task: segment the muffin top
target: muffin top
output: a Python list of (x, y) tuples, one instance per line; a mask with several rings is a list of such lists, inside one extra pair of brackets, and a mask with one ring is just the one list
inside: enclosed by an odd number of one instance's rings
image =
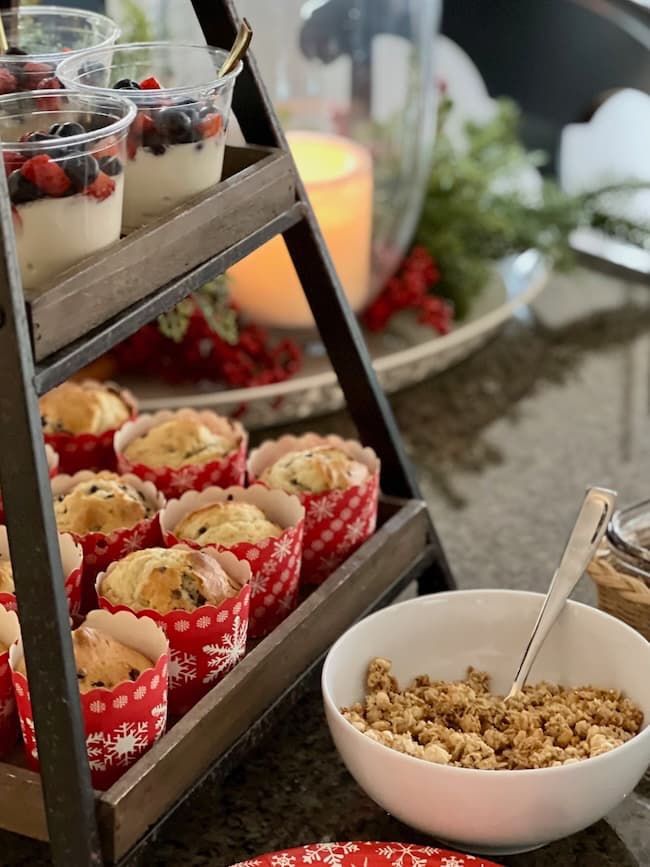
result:
[(225, 418), (215, 417), (215, 424), (210, 426), (204, 423), (198, 413), (190, 410), (182, 410), (173, 417), (156, 425), (141, 436), (134, 439), (124, 450), (124, 455), (129, 461), (151, 467), (166, 467), (174, 469), (190, 465), (199, 465), (219, 460), (237, 448), (238, 444), (238, 436), (229, 421)]
[[(111, 689), (125, 681), (135, 681), (143, 671), (153, 667), (154, 662), (139, 652), (123, 644), (100, 630), (83, 625), (72, 632), (72, 641), (77, 670), (79, 689), (82, 694), (99, 687)], [(16, 670), (26, 675), (24, 656), (18, 664)]]
[(71, 434), (99, 434), (119, 428), (131, 416), (131, 409), (113, 388), (97, 383), (84, 383), (66, 382), (49, 392), (40, 399), (39, 404), (44, 434), (66, 433)]
[(14, 593), (14, 586), (12, 565), (9, 559), (0, 559), (0, 593)]
[(292, 493), (321, 493), (326, 491), (346, 489), (363, 483), (368, 477), (369, 471), (365, 465), (353, 459), (340, 448), (327, 445), (322, 445), (286, 453), (263, 471), (260, 480), (272, 488), (277, 488)]
[(177, 538), (194, 541), (202, 545), (216, 544), (228, 547), (240, 542), (256, 543), (264, 539), (281, 535), (283, 531), (281, 527), (268, 519), (264, 512), (254, 504), (242, 502), (229, 501), (208, 505), (191, 513), (181, 520), (172, 532)]
[(135, 612), (150, 609), (164, 615), (176, 610), (193, 611), (206, 604), (218, 606), (228, 598), (237, 595), (241, 589), (237, 582), (226, 573), (217, 561), (202, 552), (178, 546), (169, 549), (152, 548), (134, 552), (114, 564), (102, 580), (100, 594), (115, 605), (125, 605)]
[(58, 496), (54, 502), (54, 510), (59, 532), (69, 532), (81, 535), (93, 532), (108, 533), (118, 529), (131, 528), (141, 520), (154, 515), (154, 510), (146, 501), (143, 495), (129, 481), (118, 475), (107, 471), (103, 471), (75, 484), (68, 493)]

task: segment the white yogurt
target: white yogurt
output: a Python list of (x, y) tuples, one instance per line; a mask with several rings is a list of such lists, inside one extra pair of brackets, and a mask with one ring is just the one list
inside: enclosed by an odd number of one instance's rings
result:
[(143, 148), (139, 148), (134, 159), (128, 159), (126, 165), (123, 222), (123, 231), (127, 233), (169, 212), (183, 202), (208, 189), (220, 181), (222, 172), (224, 153), (224, 135), (218, 135), (206, 139), (199, 143), (189, 143), (167, 146), (164, 154), (156, 155)]
[(18, 257), (24, 289), (37, 289), (46, 283), (50, 278), (119, 239), (122, 214), (123, 176), (113, 177), (116, 184), (114, 192), (102, 202), (88, 195), (78, 194), (64, 198), (45, 198), (15, 206), (14, 225)]

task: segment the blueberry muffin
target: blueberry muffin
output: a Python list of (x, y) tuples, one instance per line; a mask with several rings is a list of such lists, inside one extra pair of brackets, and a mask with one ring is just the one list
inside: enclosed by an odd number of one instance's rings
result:
[(220, 460), (239, 447), (239, 438), (231, 424), (227, 419), (214, 416), (215, 424), (207, 425), (196, 412), (189, 410), (182, 410), (173, 417), (158, 424), (142, 435), (132, 440), (123, 452), (125, 458), (134, 464), (140, 464), (153, 468), (165, 468), (176, 469), (191, 465), (201, 465)]
[(163, 615), (178, 610), (191, 612), (206, 604), (217, 606), (240, 592), (241, 587), (236, 580), (227, 574), (216, 560), (202, 552), (178, 546), (169, 549), (152, 548), (134, 552), (113, 565), (103, 578), (99, 593), (113, 605), (123, 605), (135, 612), (151, 609)]
[(44, 434), (68, 434), (72, 435), (87, 434), (99, 435), (108, 431), (117, 429), (129, 419), (132, 411), (116, 390), (108, 386), (92, 382), (81, 383), (66, 382), (41, 397), (39, 404)]
[(103, 471), (75, 484), (71, 490), (57, 497), (54, 502), (54, 510), (59, 532), (70, 532), (81, 536), (90, 533), (99, 533), (108, 534), (115, 530), (130, 528), (142, 520), (153, 516), (155, 511), (140, 491), (125, 478), (107, 471)]
[(229, 547), (240, 542), (255, 544), (267, 538), (280, 536), (283, 531), (281, 527), (268, 519), (264, 512), (254, 504), (242, 502), (230, 501), (208, 505), (191, 513), (181, 520), (173, 530), (173, 534), (179, 539), (192, 541), (204, 546), (214, 544)]
[[(123, 644), (102, 631), (83, 625), (72, 632), (72, 641), (77, 670), (78, 685), (81, 693), (86, 693), (95, 688), (103, 687), (111, 689), (128, 680), (135, 681), (143, 671), (154, 667), (154, 662), (139, 652)], [(18, 664), (16, 670), (26, 676), (24, 656)]]
[(361, 484), (367, 480), (369, 471), (366, 465), (353, 459), (342, 449), (327, 445), (322, 445), (286, 453), (265, 469), (259, 479), (271, 488), (280, 489), (292, 494), (307, 493), (317, 494), (329, 491), (347, 489)]

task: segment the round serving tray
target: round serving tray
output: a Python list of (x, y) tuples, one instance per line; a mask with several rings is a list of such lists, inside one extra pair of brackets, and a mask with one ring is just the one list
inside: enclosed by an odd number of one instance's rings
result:
[[(472, 306), (470, 314), (448, 334), (442, 337), (434, 336), (429, 328), (419, 325), (408, 315), (398, 316), (382, 334), (366, 334), (367, 341), (379, 379), (386, 392), (394, 392), (444, 370), (467, 357), (483, 345), (521, 308), (532, 301), (544, 286), (548, 275), (546, 265), (538, 252), (531, 250), (504, 261), (494, 268), (492, 277)], [(216, 389), (214, 384), (171, 385), (161, 382), (124, 378), (124, 382), (138, 397), (142, 411), (156, 411), (163, 408), (175, 409), (188, 406), (200, 409), (212, 409), (224, 415), (236, 415), (250, 429), (274, 426), (335, 411), (343, 406), (344, 400), (334, 372), (320, 345), (307, 343), (305, 360), (299, 375), (285, 382), (246, 389)]]

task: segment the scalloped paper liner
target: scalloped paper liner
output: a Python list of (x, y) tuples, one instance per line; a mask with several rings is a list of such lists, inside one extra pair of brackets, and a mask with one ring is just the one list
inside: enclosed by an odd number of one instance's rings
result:
[[(81, 614), (98, 606), (94, 587), (96, 576), (107, 569), (110, 563), (133, 551), (162, 544), (159, 516), (166, 503), (164, 496), (149, 482), (145, 482), (135, 475), (127, 474), (123, 477), (144, 495), (151, 506), (157, 510), (153, 516), (140, 521), (132, 527), (116, 530), (109, 534), (97, 533), (89, 533), (84, 535), (72, 534), (73, 539), (81, 545), (84, 559), (83, 566), (81, 601)], [(81, 471), (72, 476), (65, 475), (57, 476), (52, 482), (52, 491), (54, 497), (68, 492), (76, 483), (94, 477), (91, 471)]]
[(470, 855), (465, 855), (432, 845), (427, 845), (381, 842), (348, 842), (315, 843), (301, 847), (262, 855), (231, 866), (239, 867), (307, 867), (314, 864), (341, 867), (501, 867), (494, 862)]
[(13, 749), (18, 738), (19, 724), (15, 696), (9, 659), (11, 646), (18, 640), (20, 633), (18, 619), (15, 612), (0, 608), (0, 643), (8, 649), (0, 653), (0, 758), (6, 755)]
[(201, 492), (189, 491), (179, 499), (170, 501), (161, 514), (161, 528), (164, 542), (168, 547), (180, 543), (197, 548), (202, 548), (196, 541), (176, 538), (172, 531), (182, 519), (192, 512), (211, 504), (231, 500), (248, 502), (258, 506), (270, 520), (282, 527), (284, 531), (278, 538), (271, 537), (256, 543), (241, 542), (231, 546), (216, 545), (217, 549), (233, 552), (234, 556), (249, 563), (252, 571), (250, 605), (249, 638), (256, 639), (266, 636), (292, 612), (297, 602), (302, 553), (302, 544), (305, 511), (298, 498), (283, 491), (272, 491), (261, 484), (246, 488), (235, 486), (227, 488), (211, 487)]
[[(239, 422), (227, 419), (239, 439), (239, 448), (220, 460), (198, 465), (189, 465), (176, 469), (164, 467), (150, 467), (143, 464), (134, 464), (123, 455), (125, 449), (133, 440), (142, 435), (156, 425), (189, 410), (170, 411), (165, 410), (152, 414), (142, 414), (135, 421), (126, 423), (116, 434), (114, 440), (114, 448), (119, 471), (134, 473), (144, 480), (150, 481), (169, 499), (180, 496), (188, 490), (201, 490), (214, 485), (225, 487), (232, 485), (243, 485), (245, 481), (248, 434)], [(210, 411), (192, 411), (208, 427), (213, 427), (216, 422), (222, 423), (223, 418)]]
[[(237, 595), (228, 599), (218, 606), (204, 605), (192, 612), (180, 610), (164, 615), (150, 609), (133, 613), (137, 618), (146, 617), (156, 622), (168, 637), (170, 648), (169, 679), (169, 711), (172, 716), (181, 716), (192, 707), (238, 663), (245, 653), (248, 631), (251, 571), (248, 563), (237, 559), (232, 553), (204, 547), (203, 552), (215, 558), (229, 575), (237, 580), (243, 587)], [(96, 590), (101, 608), (110, 612), (131, 611), (128, 606), (114, 605), (101, 595), (101, 585), (106, 573), (97, 576)]]
[[(81, 546), (76, 544), (71, 534), (58, 534), (63, 573), (65, 577), (65, 591), (68, 599), (69, 611), (72, 616), (79, 613), (81, 601), (83, 554)], [(4, 560), (10, 560), (10, 554), (6, 527), (0, 525), (0, 562)], [(17, 611), (17, 600), (14, 593), (6, 592), (0, 592), (0, 606), (11, 611)]]
[(369, 467), (370, 475), (364, 483), (344, 490), (327, 491), (319, 494), (295, 493), (306, 510), (303, 544), (301, 579), (304, 584), (320, 584), (346, 559), (370, 537), (375, 530), (378, 506), (380, 463), (374, 451), (353, 440), (345, 440), (335, 435), (325, 436), (309, 433), (299, 437), (286, 435), (276, 440), (267, 440), (250, 453), (248, 464), (248, 476), (251, 483), (258, 480), (264, 470), (288, 452), (305, 449), (319, 445), (329, 445), (342, 449), (351, 457)]
[[(60, 473), (71, 475), (82, 470), (100, 471), (101, 470), (116, 470), (116, 463), (113, 445), (114, 437), (119, 427), (97, 434), (72, 434), (66, 433), (44, 434), (45, 441), (60, 454)], [(89, 384), (107, 387), (117, 392), (131, 411), (130, 420), (137, 418), (138, 412), (137, 400), (131, 392), (110, 381), (100, 383), (92, 379), (85, 379), (79, 385)]]
[[(154, 661), (154, 666), (142, 672), (136, 680), (123, 682), (113, 689), (96, 688), (80, 696), (86, 737), (86, 743), (93, 787), (105, 791), (160, 738), (165, 729), (167, 717), (168, 642), (162, 630), (149, 618), (137, 618), (129, 612), (90, 611), (84, 625), (99, 629)], [(15, 669), (24, 654), (20, 642), (10, 650), (12, 674), (27, 762), (30, 768), (39, 771), (37, 742), (27, 679)]]
[[(45, 449), (48, 466), (49, 475), (50, 479), (54, 478), (60, 472), (60, 456), (52, 446), (46, 444)], [(2, 494), (0, 491), (0, 524), (5, 524), (5, 514)]]

